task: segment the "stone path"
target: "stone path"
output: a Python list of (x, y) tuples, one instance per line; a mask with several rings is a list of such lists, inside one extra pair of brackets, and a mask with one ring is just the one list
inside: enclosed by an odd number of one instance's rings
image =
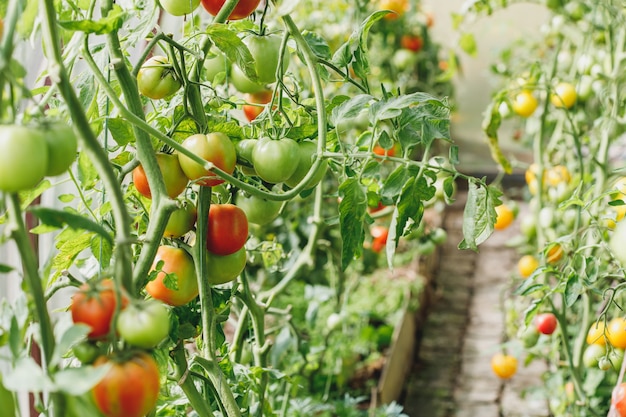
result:
[(501, 307), (503, 296), (511, 287), (511, 272), (516, 268), (518, 256), (515, 250), (506, 246), (506, 242), (518, 232), (517, 221), (508, 230), (495, 232), (480, 248), (480, 252), (460, 251), (456, 248), (462, 237), (462, 204), (457, 204), (448, 211), (444, 220), (444, 226), (448, 232), (448, 240), (442, 249), (439, 268), (434, 281), (434, 296), (427, 319), (418, 334), (418, 347), (411, 376), (407, 383), (404, 401), (405, 413), (412, 417), (544, 417), (549, 416), (546, 399), (541, 397), (541, 390), (531, 390), (540, 385), (544, 368), (542, 363), (535, 361), (528, 367), (523, 366), (523, 357), (518, 357), (519, 365), (518, 372), (511, 380), (502, 381), (491, 372), (490, 359), (504, 339), (504, 314)]

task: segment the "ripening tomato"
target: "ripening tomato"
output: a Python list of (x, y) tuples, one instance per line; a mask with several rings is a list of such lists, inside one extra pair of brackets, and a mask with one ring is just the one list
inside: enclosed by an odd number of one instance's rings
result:
[[(156, 155), (157, 162), (165, 183), (166, 193), (171, 198), (175, 198), (181, 194), (186, 188), (188, 183), (188, 179), (182, 169), (177, 156), (172, 154), (158, 153)], [(152, 197), (147, 177), (145, 171), (140, 164), (134, 169), (132, 174), (135, 187), (140, 194), (147, 198)]]
[(387, 242), (389, 231), (387, 227), (380, 225), (374, 225), (370, 228), (370, 232), (372, 237), (372, 243), (371, 248), (373, 252), (378, 253), (382, 251), (385, 247)]
[(510, 355), (502, 353), (496, 353), (491, 360), (491, 366), (494, 373), (499, 377), (503, 379), (507, 379), (512, 377), (516, 373), (517, 369), (517, 359)]
[(550, 246), (545, 253), (546, 258), (546, 262), (550, 264), (554, 264), (558, 262), (562, 259), (564, 252), (563, 248), (559, 243), (555, 243), (550, 245)]
[(520, 116), (527, 118), (533, 114), (538, 106), (538, 102), (532, 92), (527, 90), (523, 90), (523, 91), (516, 95), (512, 103), (512, 108), (514, 112)]
[(121, 338), (128, 344), (144, 349), (151, 349), (155, 347), (169, 335), (170, 326), (169, 309), (162, 303), (155, 300), (147, 300), (149, 301), (136, 302), (124, 309), (119, 315), (117, 319), (117, 330)]
[(611, 403), (612, 407), (616, 410), (620, 417), (626, 417), (626, 383), (622, 382), (613, 390), (611, 398)]
[(53, 123), (47, 123), (41, 126), (42, 132), (48, 146), (48, 163), (46, 176), (57, 176), (62, 174), (68, 170), (76, 158), (77, 152), (77, 137), (71, 126), (61, 122), (55, 122)]
[(557, 325), (557, 321), (556, 316), (552, 313), (542, 313), (535, 316), (535, 325), (538, 331), (543, 334), (547, 335), (551, 335), (556, 329)]
[(166, 98), (172, 95), (179, 90), (182, 85), (171, 64), (168, 57), (162, 56), (153, 56), (144, 62), (137, 74), (137, 85), (140, 93), (145, 96), (156, 100)]
[(226, 255), (217, 255), (209, 251), (207, 255), (207, 280), (212, 285), (220, 285), (235, 280), (241, 273), (245, 267), (247, 259), (247, 254), (244, 246), (236, 252)]
[(185, 200), (180, 202), (180, 206), (171, 213), (165, 228), (164, 237), (171, 238), (178, 238), (182, 236), (193, 229), (193, 227), (197, 219), (197, 210), (194, 204), (190, 200)]
[(554, 88), (554, 92), (550, 98), (551, 102), (555, 107), (560, 108), (565, 108), (569, 109), (576, 103), (577, 95), (575, 87), (571, 84), (566, 82), (561, 82)]
[[(73, 322), (77, 324), (85, 324), (91, 328), (87, 338), (94, 339), (105, 337), (109, 334), (113, 317), (116, 307), (116, 298), (114, 282), (109, 279), (105, 279), (100, 282), (95, 284), (89, 283), (84, 283), (72, 297), (70, 309)], [(127, 305), (128, 301), (127, 296), (121, 295), (121, 310)]]
[(402, 48), (410, 50), (414, 52), (419, 52), (423, 48), (424, 42), (421, 36), (413, 35), (409, 34), (405, 34), (401, 36), (400, 43)]
[(298, 145), (293, 139), (285, 138), (275, 140), (268, 137), (263, 137), (257, 141), (252, 153), (252, 160), (255, 171), (261, 179), (270, 183), (280, 183), (289, 179), (295, 172), (298, 167), (300, 159), (300, 149)]
[(155, 407), (158, 397), (160, 385), (160, 377), (157, 365), (153, 358), (146, 353), (141, 352), (136, 354), (129, 359), (122, 358), (118, 359), (102, 356), (96, 360), (95, 366), (110, 364), (111, 366), (105, 376), (92, 390), (95, 402), (99, 410), (107, 417), (143, 417)]
[(208, 227), (206, 239), (207, 249), (214, 254), (219, 255), (228, 255), (238, 251), (244, 246), (248, 236), (248, 221), (244, 212), (242, 209), (232, 204), (212, 204), (209, 210)]
[[(212, 163), (218, 168), (229, 174), (233, 174), (236, 163), (236, 151), (235, 146), (228, 136), (220, 132), (205, 134), (194, 134), (183, 141), (182, 146), (194, 153), (201, 158)], [(181, 167), (186, 176), (192, 181), (197, 180), (198, 185), (207, 186), (213, 186), (221, 184), (224, 180), (180, 152), (178, 156)]]
[(244, 104), (242, 107), (243, 112), (247, 120), (251, 122), (262, 113), (265, 108), (264, 105), (270, 102), (273, 94), (272, 90), (265, 90), (258, 93), (247, 93), (244, 98), (247, 104)]
[[(234, 9), (231, 13), (228, 18), (230, 20), (240, 20), (245, 18), (249, 16), (253, 13), (260, 3), (260, 0), (240, 0), (237, 4)], [(227, 0), (202, 0), (202, 5), (211, 15), (216, 16), (224, 5)]]
[(48, 146), (41, 130), (17, 125), (0, 125), (0, 191), (9, 192), (16, 192), (26, 190), (34, 187), (43, 179), (47, 172), (49, 163)]
[[(302, 180), (307, 175), (313, 164), (313, 159), (317, 154), (317, 143), (309, 140), (306, 140), (298, 142), (299, 152), (298, 164), (295, 171), (285, 182), (286, 185), (293, 188), (299, 184)], [(307, 183), (306, 189), (310, 189), (317, 185), (322, 179), (326, 173), (328, 165), (327, 161), (323, 160), (315, 173)]]
[(186, 304), (195, 298), (199, 294), (198, 286), (194, 263), (192, 257), (183, 249), (165, 245), (159, 247), (151, 268), (151, 272), (156, 271), (159, 266), (159, 272), (153, 280), (147, 283), (145, 290), (154, 298), (160, 300), (169, 305), (176, 306), (180, 306)]

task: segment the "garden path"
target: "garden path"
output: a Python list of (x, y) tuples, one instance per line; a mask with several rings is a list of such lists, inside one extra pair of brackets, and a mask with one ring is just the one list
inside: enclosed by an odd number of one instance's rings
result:
[[(458, 250), (457, 245), (462, 239), (463, 194), (457, 203), (447, 210), (443, 223), (448, 233), (448, 239), (441, 249), (438, 268), (433, 282), (434, 294), (428, 315), (418, 334), (418, 346), (411, 375), (407, 384), (404, 399), (405, 413), (412, 417), (544, 417), (549, 415), (546, 398), (541, 397), (541, 376), (545, 366), (537, 360), (525, 367), (523, 357), (519, 357), (518, 373), (508, 381), (499, 380), (491, 371), (490, 359), (504, 339), (504, 314), (502, 308), (502, 295), (511, 290), (511, 279), (518, 257), (515, 249), (507, 246), (507, 242), (519, 232), (519, 220), (504, 231), (497, 231), (481, 246), (479, 253)], [(521, 211), (528, 209), (522, 203)]]

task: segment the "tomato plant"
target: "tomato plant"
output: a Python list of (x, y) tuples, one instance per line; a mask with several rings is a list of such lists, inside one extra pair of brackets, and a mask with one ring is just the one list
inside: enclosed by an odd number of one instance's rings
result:
[(195, 205), (189, 200), (185, 200), (181, 202), (179, 207), (172, 212), (165, 227), (164, 233), (164, 237), (173, 238), (178, 238), (192, 230), (197, 218), (197, 210)]
[[(260, 4), (260, 0), (240, 0), (235, 7), (228, 17), (229, 20), (238, 20), (243, 19), (251, 15), (258, 6)], [(202, 5), (211, 15), (216, 16), (219, 12), (226, 2), (226, 0), (202, 0)]]
[(193, 259), (184, 249), (164, 245), (159, 247), (151, 269), (152, 273), (156, 272), (156, 276), (146, 284), (145, 288), (148, 294), (154, 298), (172, 306), (180, 306), (186, 304), (198, 296), (198, 286)]
[[(217, 132), (206, 134), (196, 134), (189, 137), (181, 144), (187, 149), (203, 159), (214, 164), (218, 168), (229, 174), (234, 172), (236, 161), (236, 153), (235, 146), (227, 135)], [(225, 181), (184, 154), (179, 153), (178, 156), (181, 167), (186, 176), (193, 181), (197, 180), (198, 184), (205, 186), (213, 186), (221, 184)]]
[(208, 223), (208, 228), (206, 238), (206, 245), (208, 250), (214, 254), (219, 255), (228, 255), (239, 251), (244, 245), (248, 238), (248, 222), (245, 212), (238, 206), (231, 204), (212, 204), (209, 210)]
[(154, 348), (168, 336), (170, 327), (170, 321), (168, 309), (161, 303), (157, 301), (147, 301), (139, 303), (132, 303), (123, 310), (119, 315), (117, 319), (117, 329), (122, 339), (129, 344), (140, 348), (147, 349)]
[[(290, 187), (295, 187), (302, 181), (312, 168), (314, 159), (317, 153), (317, 142), (307, 140), (307, 141), (298, 142), (299, 151), (296, 170), (294, 172), (289, 178), (285, 180), (285, 184)], [(307, 183), (305, 188), (311, 188), (317, 185), (322, 179), (326, 173), (328, 164), (324, 159), (317, 168), (314, 174)]]
[(168, 58), (164, 56), (154, 56), (143, 63), (137, 75), (137, 83), (140, 93), (147, 97), (157, 100), (166, 98), (172, 95), (179, 90), (182, 85), (171, 65)]
[(110, 368), (103, 379), (93, 388), (93, 395), (98, 409), (107, 417), (143, 417), (156, 406), (160, 385), (160, 376), (157, 365), (153, 358), (145, 353), (139, 353), (128, 359), (115, 359), (102, 356), (95, 362), (95, 366), (109, 364)]
[[(89, 338), (96, 339), (105, 337), (109, 334), (117, 304), (117, 296), (115, 290), (113, 281), (106, 279), (97, 283), (84, 283), (73, 296), (70, 308), (72, 319), (74, 323), (84, 324), (90, 327)], [(120, 309), (123, 309), (128, 302), (126, 297), (120, 294), (121, 300)]]
[[(182, 169), (177, 156), (172, 154), (158, 153), (156, 155), (157, 162), (165, 183), (166, 194), (171, 198), (175, 198), (181, 194), (186, 188), (188, 184), (188, 179)], [(147, 198), (152, 198), (152, 194), (150, 188), (147, 175), (142, 165), (138, 165), (133, 171), (132, 179), (135, 187), (140, 194)]]
[(78, 144), (76, 135), (72, 127), (60, 122), (50, 124), (45, 124), (41, 127), (43, 135), (47, 143), (48, 153), (48, 166), (45, 176), (57, 176), (62, 174), (68, 170), (76, 158)]

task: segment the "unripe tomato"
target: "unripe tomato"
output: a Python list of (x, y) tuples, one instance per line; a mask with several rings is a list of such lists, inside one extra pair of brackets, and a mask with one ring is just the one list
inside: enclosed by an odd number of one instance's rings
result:
[(622, 382), (613, 390), (611, 398), (611, 403), (612, 407), (618, 412), (619, 417), (626, 417), (626, 383)]
[(599, 360), (606, 355), (606, 349), (603, 345), (591, 344), (585, 350), (583, 354), (583, 364), (589, 368), (593, 368), (599, 366)]
[(228, 60), (224, 54), (218, 50), (214, 52), (214, 55), (209, 56), (205, 59), (203, 64), (204, 72), (204, 78), (209, 81), (212, 85), (216, 85), (216, 78), (219, 73), (224, 73), (224, 77), (223, 80), (220, 76), (221, 84), (226, 80), (226, 76), (229, 72), (230, 68), (230, 64)]
[(235, 205), (231, 204), (212, 204), (209, 210), (208, 227), (206, 239), (206, 246), (209, 251), (217, 255), (228, 255), (237, 252), (244, 246), (248, 236), (248, 221), (243, 210)]
[(283, 203), (279, 201), (271, 200), (267, 200), (254, 195), (247, 196), (241, 193), (237, 195), (236, 205), (243, 210), (249, 223), (263, 226), (268, 224), (278, 217)]
[(72, 352), (77, 360), (81, 362), (81, 364), (92, 364), (100, 355), (100, 350), (96, 344), (91, 341), (83, 341), (72, 346)]
[(168, 336), (170, 328), (169, 310), (163, 303), (153, 300), (133, 303), (118, 314), (117, 323), (117, 329), (122, 339), (131, 345), (144, 349), (150, 349), (155, 347)]
[(30, 189), (36, 186), (44, 177), (48, 171), (49, 157), (46, 140), (40, 130), (16, 125), (0, 125), (0, 191), (9, 192), (16, 192)]
[[(188, 183), (188, 179), (183, 171), (179, 162), (179, 158), (175, 155), (163, 153), (156, 153), (157, 162), (165, 183), (166, 193), (171, 198), (175, 198), (181, 194), (186, 188)], [(151, 198), (151, 192), (146, 174), (143, 166), (139, 165), (134, 169), (132, 174), (135, 187), (140, 194), (147, 198)]]
[(524, 255), (519, 259), (518, 264), (518, 270), (520, 274), (523, 278), (527, 278), (532, 275), (533, 272), (538, 268), (539, 264), (539, 260), (535, 257), (531, 255)]
[(270, 183), (280, 183), (289, 179), (294, 173), (298, 167), (300, 159), (300, 149), (298, 145), (294, 140), (287, 138), (283, 138), (278, 140), (274, 140), (268, 137), (264, 137), (258, 140), (252, 152), (252, 160), (255, 171), (261, 179)]
[[(297, 186), (300, 182), (307, 175), (313, 164), (313, 159), (317, 153), (317, 143), (309, 140), (298, 142), (299, 151), (299, 155), (297, 167), (295, 171), (285, 182), (286, 185), (293, 188)], [(325, 159), (318, 168), (315, 174), (308, 182), (306, 188), (309, 189), (317, 185), (322, 179), (326, 173), (328, 164)]]
[(493, 227), (497, 230), (503, 230), (509, 227), (512, 223), (514, 219), (514, 213), (512, 208), (505, 204), (501, 204), (495, 208), (496, 214), (496, 221)]
[(235, 63), (231, 68), (230, 76), (229, 80), (235, 88), (238, 91), (242, 93), (259, 93), (267, 89), (265, 85), (261, 83), (250, 80)]
[(197, 210), (194, 204), (190, 200), (181, 201), (180, 207), (174, 210), (170, 216), (166, 225), (164, 233), (164, 237), (171, 238), (178, 238), (182, 236), (193, 229), (193, 227), (197, 219)]
[(247, 259), (247, 254), (244, 246), (242, 248), (232, 254), (220, 256), (210, 252), (208, 252), (207, 259), (207, 266), (208, 270), (207, 277), (208, 282), (212, 285), (220, 285), (235, 280), (241, 273), (245, 267)]
[(174, 94), (182, 85), (175, 72), (168, 58), (164, 56), (153, 56), (144, 62), (137, 74), (137, 85), (140, 93), (145, 96), (156, 100), (166, 98)]
[(269, 35), (251, 35), (246, 37), (243, 41), (248, 48), (254, 60), (254, 64), (258, 78), (258, 82), (262, 84), (269, 84), (275, 82), (277, 69), (282, 65), (282, 71), (285, 72), (289, 64), (289, 57), (286, 52), (281, 58), (280, 53), (280, 48), (282, 41), (282, 37), (277, 34), (271, 34)]
[[(84, 283), (72, 297), (70, 309), (73, 322), (77, 324), (84, 324), (92, 328), (87, 337), (94, 339), (105, 337), (109, 334), (113, 317), (116, 307), (116, 298), (114, 282), (109, 279), (105, 279), (94, 285), (90, 283)], [(122, 294), (121, 303), (121, 310), (125, 307), (129, 300)]]
[(587, 334), (586, 341), (589, 345), (594, 344), (603, 346), (606, 344), (605, 331), (605, 321), (600, 321), (598, 322), (594, 322), (589, 329)]
[(62, 174), (67, 171), (76, 158), (77, 152), (77, 138), (75, 133), (71, 126), (61, 122), (57, 122), (50, 124), (46, 124), (42, 126), (42, 132), (48, 146), (48, 164), (46, 176), (57, 176)]
[[(230, 20), (238, 20), (243, 19), (249, 16), (253, 13), (260, 3), (260, 0), (240, 0), (231, 13), (228, 18)], [(202, 5), (211, 15), (216, 16), (224, 5), (227, 0), (202, 0)]]
[(157, 365), (153, 358), (145, 353), (138, 353), (128, 360), (121, 359), (117, 360), (102, 356), (95, 362), (95, 366), (110, 364), (110, 368), (105, 376), (92, 390), (95, 402), (99, 410), (107, 417), (143, 417), (155, 407), (158, 397), (160, 385), (160, 377)]
[(616, 317), (609, 322), (606, 330), (606, 334), (609, 342), (613, 347), (622, 349), (626, 349), (626, 319), (622, 317)]
[(521, 334), (521, 338), (525, 348), (530, 348), (536, 345), (539, 339), (540, 333), (535, 326), (527, 326)]
[(547, 335), (551, 335), (556, 329), (557, 325), (557, 321), (556, 316), (552, 313), (544, 313), (538, 314), (535, 318), (535, 324), (538, 331), (543, 334)]
[[(229, 174), (233, 174), (236, 163), (236, 151), (235, 146), (228, 136), (220, 132), (205, 134), (194, 134), (183, 141), (182, 146), (194, 153), (203, 159), (212, 163), (218, 168)], [(179, 152), (178, 156), (181, 167), (187, 178), (193, 181), (198, 179), (197, 183), (202, 186), (213, 186), (221, 184), (224, 180), (191, 159)]]
[(160, 5), (165, 11), (174, 16), (181, 16), (189, 14), (195, 10), (200, 4), (200, 0), (159, 0)]
[(246, 94), (244, 98), (246, 102), (252, 104), (244, 104), (242, 107), (243, 112), (247, 120), (251, 122), (262, 113), (265, 108), (264, 105), (270, 102), (272, 98), (272, 90), (265, 90), (258, 93), (250, 93)]
[(554, 88), (554, 92), (550, 98), (551, 102), (555, 107), (560, 108), (565, 108), (569, 109), (576, 103), (577, 95), (575, 87), (571, 84), (566, 82), (561, 82)]
[(503, 379), (507, 379), (512, 377), (516, 373), (517, 369), (517, 359), (510, 355), (502, 353), (497, 353), (491, 357), (491, 366), (494, 373), (499, 377)]
[(512, 108), (514, 112), (520, 116), (527, 118), (532, 115), (538, 106), (538, 101), (534, 96), (531, 91), (525, 90), (516, 95), (512, 103)]
[(156, 271), (158, 266), (161, 269), (153, 280), (147, 283), (145, 290), (154, 298), (160, 300), (169, 305), (176, 306), (180, 306), (186, 304), (195, 298), (198, 294), (198, 286), (194, 263), (192, 257), (183, 249), (165, 245), (159, 247), (155, 258), (151, 268), (151, 272)]

